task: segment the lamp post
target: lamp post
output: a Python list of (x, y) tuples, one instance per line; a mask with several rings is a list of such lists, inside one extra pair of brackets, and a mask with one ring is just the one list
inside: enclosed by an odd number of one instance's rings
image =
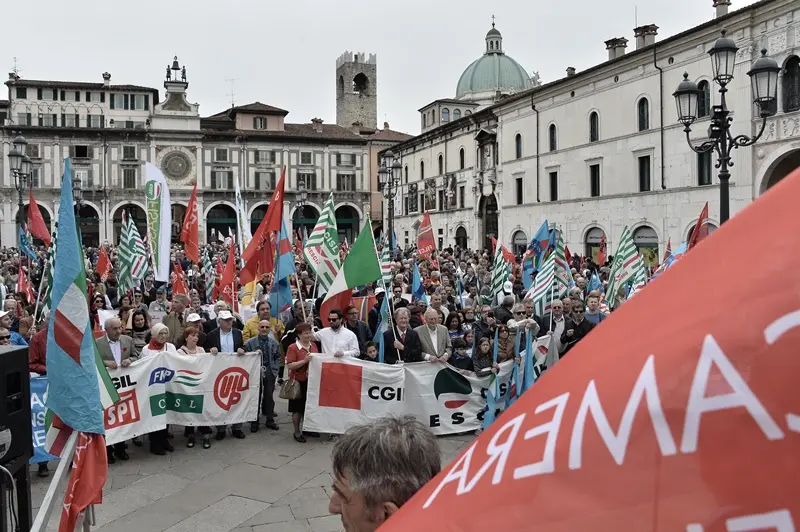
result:
[(777, 81), (780, 68), (776, 60), (767, 56), (766, 48), (747, 73), (751, 80), (753, 101), (759, 108), (762, 121), (759, 131), (755, 136), (739, 135), (733, 136), (730, 131), (733, 118), (726, 102), (727, 85), (732, 81), (738, 47), (732, 39), (726, 36), (725, 29), (708, 52), (711, 58), (715, 84), (719, 85), (720, 104), (712, 107), (711, 122), (708, 132), (709, 139), (697, 146), (693, 145), (690, 138), (691, 125), (698, 117), (698, 101), (701, 93), (696, 83), (690, 80), (688, 73), (684, 73), (684, 79), (673, 94), (676, 102), (679, 123), (683, 123), (687, 141), (692, 150), (697, 153), (716, 151), (718, 160), (716, 166), (719, 170), (718, 176), (720, 183), (720, 222), (723, 223), (729, 219), (730, 208), (729, 187), (731, 160), (731, 151), (735, 148), (753, 145), (762, 135), (765, 129), (767, 118), (775, 114), (777, 95)]
[[(387, 221), (386, 225), (388, 229), (388, 241), (391, 248), (393, 243), (396, 248), (396, 242), (391, 242), (394, 238), (393, 218), (394, 214), (394, 191), (400, 183), (401, 162), (396, 158), (391, 150), (387, 150), (384, 154), (379, 171), (379, 178), (382, 188), (384, 197), (388, 199)], [(394, 254), (395, 249), (391, 249), (392, 254)]]
[[(299, 219), (305, 220), (304, 210), (307, 203), (308, 194), (307, 189), (307, 185), (305, 181), (305, 176), (299, 179), (297, 187), (298, 191), (298, 202), (297, 200), (299, 215)], [(304, 222), (300, 224), (304, 226)]]
[(24, 220), (23, 211), (23, 204), (22, 193), (28, 189), (28, 180), (30, 173), (31, 159), (26, 155), (27, 147), (27, 140), (20, 134), (16, 134), (11, 143), (11, 148), (8, 155), (10, 166), (14, 179), (14, 184), (18, 194), (18, 210), (16, 220), (17, 224), (18, 246), (21, 250), (20, 231)]

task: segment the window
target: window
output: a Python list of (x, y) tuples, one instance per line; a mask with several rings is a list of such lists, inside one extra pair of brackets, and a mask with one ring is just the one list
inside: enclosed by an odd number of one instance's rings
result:
[(52, 114), (45, 115), (39, 115), (39, 125), (43, 127), (57, 127), (57, 122), (56, 115)]
[(461, 113), (460, 109), (455, 109), (453, 112), (453, 120), (459, 120), (461, 117)]
[(300, 164), (303, 165), (311, 165), (312, 163), (312, 153), (310, 152), (301, 152), (300, 155)]
[(404, 168), (404, 181), (407, 185), (408, 181), (409, 175), (408, 169), (408, 166), (406, 165)]
[(122, 146), (122, 160), (137, 160), (136, 151), (136, 146)]
[(431, 124), (432, 126), (436, 124), (436, 111), (435, 109), (431, 111)]
[(298, 173), (298, 183), (300, 180), (304, 180), (308, 191), (312, 191), (317, 190), (317, 177), (315, 173)]
[(698, 83), (698, 87), (699, 93), (698, 97), (697, 112), (698, 118), (706, 117), (710, 116), (710, 105), (711, 99), (709, 82), (703, 80)]
[(79, 116), (72, 114), (62, 114), (62, 127), (78, 127), (79, 123)]
[(515, 137), (515, 158), (518, 159), (522, 158), (522, 139), (521, 134), (517, 134)]
[(649, 155), (638, 157), (639, 192), (647, 192), (651, 190), (651, 165), (650, 163), (651, 159)]
[(423, 128), (426, 128), (427, 126), (427, 115), (425, 114), (423, 114), (422, 119), (422, 124)]
[(420, 164), (420, 179), (424, 179), (425, 175), (424, 161), (421, 161)]
[(557, 129), (555, 124), (551, 124), (548, 129), (549, 147), (549, 151), (557, 151)]
[(31, 143), (29, 142), (27, 146), (26, 153), (30, 158), (34, 159), (41, 158), (41, 153), (40, 144), (36, 143)]
[(267, 150), (255, 150), (255, 162), (262, 164), (274, 164), (276, 159), (275, 156), (275, 152)]
[(354, 174), (337, 174), (337, 191), (356, 191), (356, 182)]
[(459, 189), (459, 208), (464, 208), (465, 206), (465, 186), (460, 186)]
[[(31, 167), (30, 173), (30, 177), (29, 177), (32, 188), (40, 188), (40, 167)], [(27, 147), (30, 148), (30, 146)]]
[(467, 110), (466, 112), (465, 110), (465, 116), (468, 116), (472, 114), (472, 111), (471, 110)]
[(90, 189), (94, 188), (93, 172), (92, 172), (91, 168), (85, 169), (76, 169), (74, 173), (75, 179), (80, 182), (82, 189)]
[(589, 166), (590, 172), (590, 197), (599, 197), (601, 193), (600, 186), (600, 164), (593, 164)]
[(31, 113), (18, 113), (17, 116), (17, 121), (18, 125), (22, 125), (29, 126), (31, 125)]
[(228, 148), (215, 148), (214, 153), (214, 162), (228, 162)]
[(73, 91), (62, 91), (62, 96), (63, 94), (62, 100), (65, 101), (79, 101), (80, 99), (79, 92)]
[(149, 110), (149, 95), (132, 94), (130, 95), (124, 95), (124, 102), (130, 105), (125, 109), (138, 110)]
[(647, 98), (641, 98), (637, 105), (637, 109), (638, 131), (645, 131), (649, 129), (649, 102)]
[(338, 153), (337, 156), (337, 166), (346, 166), (350, 167), (355, 166), (355, 154), (349, 153)]
[(459, 167), (462, 171), (465, 167), (465, 152), (464, 148), (461, 148), (459, 152)]
[(443, 155), (439, 153), (438, 160), (438, 175), (443, 175), (444, 173), (444, 162)]
[(420, 193), (419, 196), (419, 201), (417, 205), (418, 207), (418, 211), (421, 209), (425, 209), (425, 200), (424, 193)]
[(404, 216), (409, 214), (409, 197), (407, 196), (403, 196), (403, 204), (404, 208), (403, 212)]
[(558, 201), (558, 171), (554, 171), (549, 173), (550, 195), (550, 201)]
[(698, 185), (703, 186), (712, 185), (712, 152), (697, 153), (697, 165)]
[(101, 102), (104, 100), (104, 93), (100, 92), (87, 92), (87, 101), (96, 103)]
[(274, 172), (255, 172), (255, 190), (274, 190), (276, 184)]
[(27, 88), (23, 87), (17, 87), (16, 92), (16, 98), (19, 99), (27, 99)]
[(437, 194), (438, 210), (441, 210), (440, 211), (445, 209), (444, 194), (444, 190), (440, 189)]
[(71, 147), (72, 155), (76, 158), (92, 158), (93, 154), (93, 151), (90, 146), (84, 145), (75, 145)]
[(253, 129), (256, 130), (263, 130), (267, 129), (267, 119), (264, 117), (253, 117)]
[(137, 189), (136, 171), (136, 167), (126, 167), (122, 169), (123, 179), (123, 189)]
[(783, 78), (784, 112), (796, 111), (800, 109), (800, 57), (794, 55), (786, 63)]
[(87, 118), (89, 127), (94, 128), (100, 128), (104, 127), (104, 117), (101, 115), (89, 115)]
[(589, 142), (595, 142), (599, 140), (599, 117), (597, 112), (591, 112), (589, 119)]
[(516, 205), (523, 205), (523, 181), (522, 177), (516, 177)]
[(450, 112), (448, 108), (443, 108), (441, 111), (441, 118), (442, 122), (449, 122), (450, 118)]
[(233, 181), (233, 171), (212, 171), (212, 184), (211, 188), (215, 190), (225, 190), (223, 189), (233, 190), (234, 186)]
[(40, 91), (39, 100), (57, 100), (58, 98), (57, 92), (52, 89), (41, 89)]

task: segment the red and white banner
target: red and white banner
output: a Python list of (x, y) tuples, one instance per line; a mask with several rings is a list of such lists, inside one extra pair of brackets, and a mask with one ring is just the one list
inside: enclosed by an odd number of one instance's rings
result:
[[(800, 188), (799, 169), (687, 253), (681, 261), (616, 311), (565, 357), (382, 527), (381, 531), (436, 530), (440, 531), (535, 530), (540, 532), (645, 530), (695, 532), (768, 530), (795, 531), (800, 523), (800, 393), (797, 386), (800, 375), (800, 275), (790, 267), (800, 259), (800, 232), (795, 221)], [(748, 251), (746, 261), (740, 254), (745, 243)]]

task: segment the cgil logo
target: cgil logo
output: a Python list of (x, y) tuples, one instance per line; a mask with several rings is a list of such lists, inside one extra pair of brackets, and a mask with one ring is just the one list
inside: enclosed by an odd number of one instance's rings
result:
[(230, 411), (230, 409), (241, 401), (243, 392), (249, 390), (249, 374), (241, 368), (233, 367), (224, 370), (217, 376), (214, 387), (214, 397), (215, 401), (219, 407), (226, 411)]
[(367, 394), (370, 399), (376, 400), (380, 399), (386, 401), (395, 401), (402, 402), (403, 388), (399, 388), (374, 386), (369, 388)]

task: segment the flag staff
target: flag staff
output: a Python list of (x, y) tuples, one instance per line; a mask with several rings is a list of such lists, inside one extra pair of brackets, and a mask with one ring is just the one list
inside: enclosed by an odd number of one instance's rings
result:
[[(396, 341), (398, 340), (397, 333), (393, 322), (393, 318), (391, 310), (391, 305), (388, 306), (390, 310), (389, 315), (389, 326), (393, 333), (393, 335)], [(385, 282), (383, 278), (382, 267), (381, 272), (380, 282), (384, 290), (384, 297), (387, 298), (389, 297), (389, 293), (386, 287)], [(370, 231), (372, 243), (373, 241), (373, 249), (374, 249), (376, 258), (379, 256), (377, 250), (377, 246), (374, 237)], [(368, 214), (367, 219), (365, 223), (372, 223)]]
[(45, 266), (42, 272), (42, 277), (40, 281), (39, 288), (37, 292), (37, 298), (33, 318), (34, 316), (34, 325), (36, 325), (38, 316), (38, 312), (41, 299), (42, 301), (42, 289), (43, 283), (47, 276), (47, 272), (50, 266), (49, 261), (45, 261)]

